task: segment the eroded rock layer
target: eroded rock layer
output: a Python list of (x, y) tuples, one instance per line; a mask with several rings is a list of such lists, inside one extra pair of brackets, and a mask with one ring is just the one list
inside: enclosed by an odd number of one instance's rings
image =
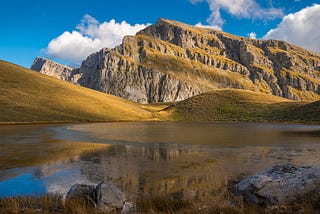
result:
[(44, 63), (44, 66), (37, 66), (43, 62), (36, 59), (31, 69), (90, 88), (141, 103), (147, 103), (179, 101), (198, 94), (220, 88), (232, 88), (252, 90), (296, 100), (316, 100), (320, 98), (320, 55), (282, 41), (270, 40), (257, 40), (240, 37), (211, 29), (200, 28), (174, 21), (159, 19), (157, 23), (146, 28), (135, 35), (125, 37), (122, 44), (112, 49), (105, 48), (91, 55), (83, 61), (80, 68), (72, 70), (48, 63)]

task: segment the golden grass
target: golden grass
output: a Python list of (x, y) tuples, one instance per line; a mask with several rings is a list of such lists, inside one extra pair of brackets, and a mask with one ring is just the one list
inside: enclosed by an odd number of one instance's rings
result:
[(219, 88), (232, 87), (245, 89), (252, 90), (259, 90), (251, 81), (244, 76), (238, 73), (226, 71), (212, 67), (207, 66), (200, 62), (192, 61), (183, 58), (170, 55), (165, 55), (157, 51), (152, 52), (148, 52), (147, 56), (148, 62), (153, 62), (152, 65), (145, 65), (151, 68), (162, 72), (167, 73), (181, 80), (186, 82), (190, 82), (192, 85), (196, 85), (202, 89), (206, 90), (206, 91)]
[(0, 123), (9, 122), (65, 122), (88, 121), (111, 121), (144, 120), (151, 119), (152, 115), (151, 113), (143, 109), (137, 104), (121, 98), (109, 95), (85, 88), (44, 75), (4, 61), (0, 61), (0, 80), (1, 84), (0, 91)]
[(308, 91), (304, 90), (302, 91), (292, 87), (288, 86), (288, 90), (294, 95), (295, 95), (296, 99), (300, 100), (311, 101), (315, 101), (320, 100), (320, 95), (312, 91)]
[(88, 204), (81, 201), (75, 201), (72, 203), (64, 204), (62, 196), (58, 195), (43, 195), (45, 196), (35, 197), (31, 196), (27, 197), (22, 197), (8, 198), (0, 199), (0, 213), (8, 213), (12, 214), (25, 213), (54, 213), (65, 214), (69, 213), (78, 214), (97, 214), (102, 213)]
[[(135, 211), (132, 213), (159, 213), (196, 214), (200, 213), (207, 214), (213, 213), (242, 214), (271, 213), (277, 214), (306, 213), (319, 213), (320, 209), (317, 199), (319, 198), (319, 194), (315, 192), (305, 195), (296, 202), (291, 204), (265, 207), (244, 202), (242, 198), (235, 195), (234, 191), (226, 187), (225, 190), (219, 191), (211, 198), (205, 201), (188, 200), (168, 194), (166, 195), (144, 195), (139, 197), (135, 202)], [(0, 199), (0, 213), (68, 213), (83, 214), (90, 213), (95, 214), (104, 213), (93, 207), (92, 205), (79, 200), (72, 201), (72, 203), (63, 203), (62, 197), (58, 195), (43, 195), (45, 196), (33, 197), (17, 197)], [(120, 213), (115, 211), (113, 213)]]

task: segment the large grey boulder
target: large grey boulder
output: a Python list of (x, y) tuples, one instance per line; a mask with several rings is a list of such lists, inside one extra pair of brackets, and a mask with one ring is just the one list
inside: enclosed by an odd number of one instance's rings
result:
[(111, 182), (110, 181), (106, 182), (102, 181), (96, 187), (92, 185), (78, 184), (73, 185), (68, 192), (65, 200), (66, 204), (71, 203), (74, 201), (77, 202), (81, 201), (98, 208), (99, 211), (105, 212), (120, 211), (123, 213), (131, 213), (134, 209), (134, 204), (130, 202), (126, 202), (125, 196), (118, 187)]
[(113, 210), (116, 209), (121, 210), (123, 207), (126, 201), (125, 196), (117, 186), (116, 186), (111, 182), (106, 182), (102, 181), (96, 188), (97, 204), (98, 209), (104, 212), (108, 212)]
[(96, 191), (94, 186), (92, 185), (80, 184), (76, 184), (72, 186), (68, 192), (65, 199), (66, 204), (67, 204), (73, 201), (82, 201), (84, 202), (92, 205), (95, 206), (96, 196)]
[[(237, 192), (243, 196), (245, 200), (251, 202), (262, 205), (275, 205), (286, 204), (297, 201), (302, 198), (307, 194), (316, 191), (320, 191), (320, 169), (308, 166), (299, 167), (289, 164), (284, 164), (272, 167), (260, 173), (251, 176), (243, 180), (236, 185)], [(319, 200), (318, 198), (313, 200)]]

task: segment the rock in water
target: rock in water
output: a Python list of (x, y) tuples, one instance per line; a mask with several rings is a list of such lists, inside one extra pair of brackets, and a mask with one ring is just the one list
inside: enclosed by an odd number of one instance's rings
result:
[(298, 167), (290, 164), (285, 164), (272, 167), (260, 173), (251, 176), (243, 180), (236, 185), (237, 192), (241, 194), (244, 198), (247, 201), (262, 205), (276, 205), (285, 204), (296, 201), (300, 198), (309, 193), (315, 191), (320, 191), (319, 184), (320, 186), (320, 169), (307, 166)]
[(94, 186), (92, 185), (78, 184), (76, 184), (71, 187), (66, 196), (66, 204), (74, 200), (77, 201), (84, 201), (84, 202), (92, 205), (95, 206), (96, 196), (96, 191)]
[(121, 210), (122, 209), (125, 202), (125, 197), (121, 190), (112, 183), (110, 182), (106, 182), (102, 181), (96, 188), (97, 200), (97, 205), (98, 209), (104, 212), (108, 212), (117, 209)]

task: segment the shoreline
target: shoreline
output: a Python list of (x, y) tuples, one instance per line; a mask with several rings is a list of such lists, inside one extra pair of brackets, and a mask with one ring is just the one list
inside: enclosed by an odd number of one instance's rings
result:
[(96, 121), (45, 121), (23, 122), (1, 122), (0, 120), (0, 127), (3, 126), (25, 125), (56, 125), (67, 124), (74, 125), (101, 123), (138, 123), (142, 122), (147, 123), (161, 123), (165, 122), (186, 123), (238, 123), (251, 124), (249, 123), (256, 124), (264, 124), (295, 125), (309, 125), (316, 126), (320, 125), (320, 121), (253, 121), (246, 121), (238, 120), (240, 121), (232, 120), (163, 120), (152, 119), (148, 120), (128, 120)]

